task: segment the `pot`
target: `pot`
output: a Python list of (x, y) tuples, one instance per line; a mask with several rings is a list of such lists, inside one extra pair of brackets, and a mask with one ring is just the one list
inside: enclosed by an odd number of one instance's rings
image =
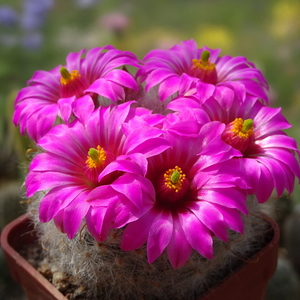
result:
[(20, 253), (25, 244), (33, 244), (37, 239), (34, 229), (34, 227), (31, 223), (26, 214), (25, 214), (6, 225), (1, 234), (1, 246), (5, 254), (9, 269), (13, 279), (21, 285), (25, 293), (28, 300), (67, 300), (67, 298), (61, 293), (23, 257)]
[[(271, 235), (270, 242), (257, 253), (250, 261), (246, 261), (233, 273), (228, 276), (217, 286), (202, 297), (201, 300), (254, 300), (264, 300), (265, 294), (269, 280), (276, 271), (279, 237), (279, 228), (276, 222), (272, 219), (268, 219), (272, 229), (269, 233)], [(4, 251), (12, 277), (21, 285), (26, 295), (28, 300), (67, 300), (67, 298), (61, 293), (27, 261), (20, 253), (24, 244), (33, 244), (37, 239), (33, 226), (28, 218), (26, 214), (7, 224), (1, 235), (1, 245)]]

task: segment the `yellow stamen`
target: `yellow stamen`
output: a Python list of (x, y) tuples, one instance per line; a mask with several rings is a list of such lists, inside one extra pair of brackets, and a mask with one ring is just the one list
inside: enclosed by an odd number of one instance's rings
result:
[(212, 71), (215, 69), (215, 65), (214, 63), (210, 63), (209, 59), (210, 57), (210, 53), (208, 50), (204, 50), (201, 55), (201, 59), (192, 59), (193, 67), (194, 69), (198, 69), (208, 71)]
[(98, 145), (97, 148), (98, 149), (92, 148), (90, 148), (88, 154), (86, 162), (87, 166), (91, 169), (96, 168), (103, 165), (105, 162), (107, 157), (106, 153), (104, 149)]
[(233, 122), (233, 128), (231, 129), (233, 133), (241, 138), (247, 139), (249, 136), (253, 135), (253, 121), (252, 119), (248, 119), (244, 121), (242, 118), (236, 118)]
[(81, 76), (78, 70), (74, 70), (70, 73), (65, 67), (61, 67), (60, 69), (60, 73), (62, 77), (60, 78), (60, 82), (62, 85), (66, 85), (71, 82), (75, 79), (80, 78)]
[(166, 171), (164, 175), (165, 182), (165, 186), (169, 188), (170, 189), (174, 189), (176, 193), (177, 192), (180, 190), (181, 190), (183, 181), (185, 180), (186, 176), (183, 172), (181, 168), (177, 166), (174, 167), (176, 168), (172, 168)]
[(213, 63), (208, 62), (210, 61), (204, 61), (201, 59), (192, 59), (193, 67), (195, 69), (199, 69), (207, 71), (213, 71), (215, 68), (215, 64)]

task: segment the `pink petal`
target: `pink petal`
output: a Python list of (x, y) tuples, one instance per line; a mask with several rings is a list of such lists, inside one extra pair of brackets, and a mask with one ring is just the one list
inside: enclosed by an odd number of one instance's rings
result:
[(37, 142), (42, 137), (51, 129), (54, 124), (57, 114), (58, 110), (58, 106), (56, 105), (49, 105), (44, 107), (34, 114), (32, 114), (29, 118), (28, 116), (26, 123), (27, 127), (26, 129), (28, 134), (31, 139)]
[(116, 171), (120, 171), (124, 172), (131, 173), (143, 176), (143, 173), (141, 169), (136, 163), (126, 160), (120, 160), (122, 159), (114, 161), (107, 166), (100, 174), (98, 178), (99, 183), (106, 175)]
[(293, 150), (298, 151), (297, 142), (292, 138), (283, 134), (273, 134), (262, 139), (258, 139), (255, 143), (264, 149), (275, 147), (273, 148), (280, 148), (289, 149)]
[(130, 88), (136, 91), (137, 93), (138, 89), (137, 83), (135, 80), (130, 73), (129, 73), (125, 71), (116, 69), (109, 72), (104, 76), (102, 77), (113, 82), (117, 84), (122, 85), (126, 87)]
[(218, 211), (214, 205), (204, 201), (197, 201), (188, 206), (192, 211), (202, 223), (216, 235), (216, 236), (226, 242), (228, 238), (227, 233), (226, 223), (224, 221), (223, 214)]
[(179, 90), (179, 87), (180, 77), (176, 76), (170, 76), (170, 77), (161, 83), (159, 87), (159, 93), (158, 91), (159, 98), (163, 101), (167, 99), (168, 97), (172, 95)]
[(261, 84), (250, 79), (239, 79), (239, 82), (243, 83), (246, 88), (246, 90), (248, 93), (265, 100), (266, 103), (268, 103), (268, 97), (264, 89), (261, 85)]
[(275, 133), (276, 131), (290, 128), (291, 126), (287, 121), (283, 115), (281, 113), (281, 109), (279, 108), (262, 107), (254, 119), (254, 121), (257, 127), (255, 130), (255, 134), (257, 138), (261, 138), (270, 134), (271, 133)]
[(127, 151), (127, 154), (142, 153), (147, 158), (158, 154), (162, 152), (170, 147), (169, 143), (162, 137), (158, 137), (162, 135), (161, 130), (156, 129), (152, 129), (148, 127), (139, 128), (139, 132), (138, 136), (134, 131), (129, 134), (124, 146)]
[(96, 80), (89, 86), (89, 88), (85, 90), (85, 92), (96, 93), (115, 102), (118, 100), (124, 100), (124, 94), (125, 96), (124, 90), (122, 86), (106, 79), (107, 78), (100, 78)]
[(121, 243), (121, 248), (125, 251), (132, 251), (132, 250), (140, 248), (147, 240), (148, 239), (149, 231), (153, 223), (157, 217), (157, 213), (154, 209), (150, 210), (144, 215), (134, 222), (129, 224), (128, 225), (125, 229), (124, 232)]
[(87, 192), (79, 195), (64, 209), (64, 230), (67, 234), (68, 238), (70, 239), (74, 238), (74, 237), (79, 229), (81, 224), (89, 209), (89, 205), (84, 201), (85, 197), (87, 194)]
[(229, 188), (225, 189), (216, 189), (210, 190), (202, 189), (199, 194), (198, 198), (201, 200), (217, 204), (224, 206), (228, 208), (235, 208), (241, 211), (242, 213), (247, 214), (247, 207), (244, 200), (245, 199), (245, 195), (239, 191), (233, 188)]
[(85, 52), (85, 49), (83, 49), (77, 53), (72, 53), (74, 52), (69, 53), (66, 59), (67, 66), (66, 64), (66, 66), (69, 72), (73, 71), (74, 70), (80, 71), (80, 67), (82, 56)]
[(88, 202), (90, 206), (94, 207), (108, 207), (111, 203), (115, 203), (118, 202), (120, 195), (109, 185), (104, 185), (93, 188), (87, 197), (86, 201)]
[(147, 201), (150, 205), (154, 203), (154, 199), (155, 195), (154, 189), (150, 181), (142, 176), (138, 176), (134, 174), (124, 174), (112, 183), (111, 186), (113, 189), (127, 197), (129, 201), (131, 201), (136, 207), (140, 213), (143, 212), (146, 206)]
[(26, 194), (28, 198), (29, 197), (30, 197), (36, 193), (37, 191), (46, 190), (59, 186), (77, 184), (81, 185), (83, 182), (82, 178), (77, 178), (72, 175), (55, 172), (42, 172), (44, 173), (39, 172), (39, 173), (32, 172), (27, 175), (27, 177), (25, 183), (27, 190)]
[(38, 70), (40, 71), (35, 71), (32, 77), (27, 83), (27, 84), (32, 86), (33, 83), (35, 86), (39, 84), (46, 86), (51, 92), (58, 95), (59, 83), (60, 74), (59, 72), (60, 66), (57, 66), (57, 67), (50, 71)]
[(287, 183), (286, 180), (285, 170), (281, 167), (281, 163), (274, 159), (271, 159), (267, 157), (261, 157), (257, 160), (269, 170), (272, 175), (273, 182), (277, 192), (278, 196), (282, 195), (283, 192)]
[(269, 198), (272, 192), (274, 187), (274, 183), (272, 178), (272, 174), (270, 172), (265, 166), (254, 159), (248, 158), (243, 158), (243, 162), (245, 166), (245, 169), (249, 182), (253, 189), (259, 202), (261, 203), (267, 201)]
[(182, 224), (180, 224), (186, 220), (180, 220), (180, 217), (177, 217), (173, 222), (174, 226), (173, 233), (172, 237), (167, 247), (167, 251), (168, 257), (173, 268), (179, 268), (183, 266), (187, 261), (192, 253), (192, 248), (188, 241), (182, 228)]
[(173, 218), (170, 212), (166, 210), (167, 211), (161, 210), (163, 211), (157, 212), (157, 217), (153, 222), (151, 227), (149, 231), (147, 246), (148, 262), (151, 263), (155, 261), (162, 253), (169, 243), (172, 237), (174, 228), (173, 223)]
[(72, 109), (75, 115), (80, 121), (82, 123), (85, 125), (88, 121), (91, 115), (95, 108), (95, 107), (94, 103), (92, 99), (89, 95), (86, 95), (77, 99), (73, 102)]
[(295, 153), (287, 149), (277, 148), (272, 148), (267, 150), (265, 154), (266, 155), (271, 158), (275, 159), (289, 167), (292, 171), (297, 177), (300, 177), (300, 168), (298, 159), (295, 157)]
[[(175, 75), (168, 71), (169, 70), (161, 69), (157, 69), (152, 72), (147, 79), (147, 82), (145, 88), (145, 89), (148, 93), (150, 89), (158, 84), (159, 84), (170, 77)], [(179, 76), (177, 75), (175, 76), (179, 78)]]
[(213, 259), (213, 241), (210, 233), (207, 227), (202, 224), (196, 216), (193, 213), (189, 212), (180, 216), (182, 220), (181, 222), (183, 231), (184, 231), (186, 237), (192, 248), (199, 252), (203, 256), (209, 259)]
[(66, 124), (67, 122), (68, 124), (71, 115), (72, 113), (72, 104), (75, 99), (75, 96), (67, 98), (62, 98), (58, 100), (57, 104), (58, 104), (60, 116)]
[(244, 225), (243, 220), (239, 211), (235, 209), (226, 208), (226, 207), (215, 204), (213, 204), (220, 213), (222, 213), (224, 220), (229, 228), (239, 233), (243, 234), (244, 230)]
[(144, 154), (139, 153), (135, 153), (133, 154), (125, 155), (121, 155), (116, 159), (119, 160), (127, 160), (131, 161), (135, 163), (141, 168), (143, 175), (147, 175), (146, 174), (148, 167), (148, 161)]
[(107, 210), (107, 207), (99, 207), (95, 208), (90, 208), (90, 209), (86, 216), (86, 221), (87, 227), (89, 231), (95, 239), (99, 242), (104, 241), (107, 237), (109, 232), (110, 226), (110, 222), (106, 222), (104, 221)]
[(67, 186), (63, 187), (56, 187), (51, 190), (47, 194), (42, 200), (39, 209), (39, 215), (41, 222), (47, 222), (54, 218), (60, 209), (63, 209), (73, 201), (73, 199), (77, 197), (82, 191), (79, 187), (75, 186)]

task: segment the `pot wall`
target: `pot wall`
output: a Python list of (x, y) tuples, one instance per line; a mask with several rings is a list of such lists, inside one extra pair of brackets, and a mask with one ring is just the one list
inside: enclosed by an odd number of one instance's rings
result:
[(30, 264), (18, 253), (23, 245), (32, 243), (37, 239), (33, 227), (25, 214), (8, 224), (3, 230), (1, 234), (1, 247), (3, 248), (11, 274), (14, 279), (22, 286), (28, 300), (67, 300), (55, 287)]
[(234, 273), (221, 284), (200, 300), (216, 300), (220, 299), (225, 300), (264, 300), (267, 288), (268, 282), (275, 272), (276, 270), (278, 258), (279, 230), (277, 223), (272, 219), (267, 219), (271, 224), (274, 231), (273, 237), (269, 244), (262, 249), (251, 261), (246, 263), (241, 269)]

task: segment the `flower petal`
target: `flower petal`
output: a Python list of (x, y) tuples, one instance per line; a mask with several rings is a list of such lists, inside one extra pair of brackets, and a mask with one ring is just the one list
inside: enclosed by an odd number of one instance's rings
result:
[(173, 225), (173, 218), (171, 212), (166, 210), (163, 210), (158, 213), (156, 218), (153, 222), (149, 231), (147, 246), (148, 262), (151, 263), (155, 261), (162, 253), (169, 243), (172, 237), (174, 228)]
[(149, 233), (149, 231), (153, 223), (157, 217), (157, 213), (153, 210), (149, 210), (147, 213), (134, 222), (128, 224), (124, 231), (121, 243), (121, 248), (125, 251), (132, 251), (132, 250), (140, 248), (147, 241)]
[(200, 220), (191, 212), (188, 212), (181, 216), (182, 220), (181, 223), (186, 237), (191, 247), (201, 254), (203, 256), (209, 259), (213, 259), (213, 240), (208, 228), (202, 224)]
[(203, 224), (216, 235), (216, 236), (226, 242), (228, 238), (226, 224), (224, 220), (223, 215), (218, 211), (214, 205), (209, 203), (205, 201), (198, 201), (189, 205), (189, 207), (201, 222)]
[(179, 217), (174, 217), (173, 220), (174, 229), (173, 230), (173, 234), (169, 244), (168, 243), (167, 250), (167, 254), (170, 262), (174, 269), (175, 268), (179, 268), (183, 266), (187, 261), (192, 253), (192, 248), (188, 241), (182, 228), (182, 223)]

